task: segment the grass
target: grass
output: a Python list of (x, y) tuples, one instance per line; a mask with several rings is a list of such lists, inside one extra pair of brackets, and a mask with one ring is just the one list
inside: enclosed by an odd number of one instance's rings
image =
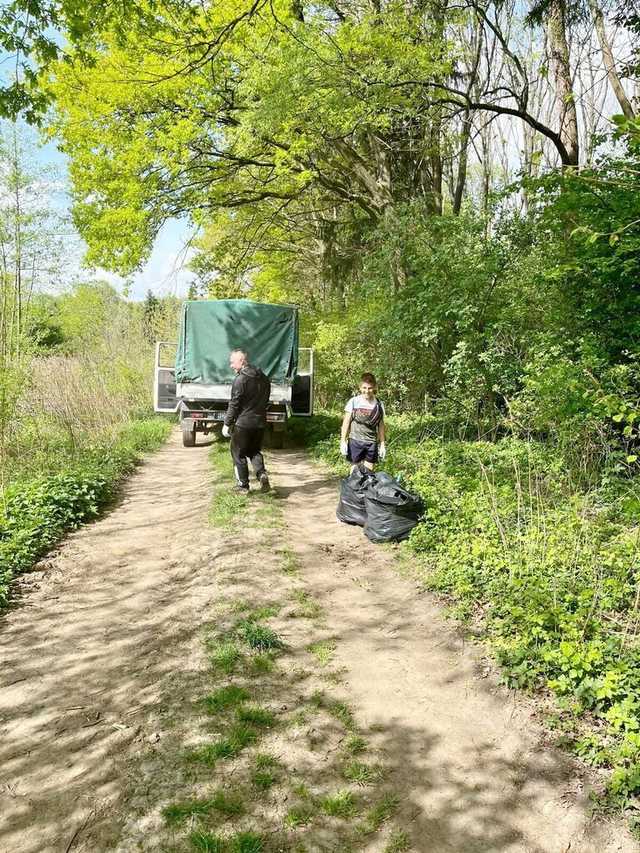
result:
[(378, 803), (377, 803), (366, 812), (362, 823), (358, 828), (359, 833), (365, 835), (378, 831), (386, 820), (391, 818), (397, 810), (399, 803), (399, 798), (394, 794), (389, 793), (383, 796)]
[(235, 757), (245, 748), (256, 741), (258, 737), (258, 733), (254, 728), (243, 723), (237, 723), (230, 728), (227, 735), (214, 743), (205, 745), (188, 752), (186, 756), (187, 761), (213, 766), (221, 759), (227, 759)]
[(278, 772), (281, 768), (281, 764), (274, 756), (264, 753), (258, 753), (254, 759), (254, 767), (251, 779), (254, 786), (259, 789), (263, 790), (267, 790), (275, 784), (278, 780)]
[(218, 689), (200, 700), (206, 711), (211, 714), (215, 714), (233, 707), (238, 706), (249, 699), (249, 693), (244, 689), (235, 685), (226, 685)]
[(320, 666), (325, 667), (329, 665), (333, 659), (334, 653), (337, 647), (335, 642), (328, 640), (312, 643), (308, 648), (311, 653), (316, 657)]
[(254, 705), (250, 706), (242, 706), (237, 709), (236, 716), (239, 722), (244, 723), (262, 728), (267, 728), (272, 727), (275, 723), (275, 716), (272, 712)]
[(172, 804), (164, 808), (162, 814), (168, 824), (173, 825), (179, 825), (189, 818), (206, 816), (215, 811), (226, 817), (234, 817), (242, 814), (246, 811), (244, 803), (238, 794), (219, 790), (211, 798), (189, 800)]
[(249, 645), (251, 649), (258, 651), (265, 651), (283, 648), (284, 645), (276, 633), (272, 629), (257, 622), (252, 619), (246, 619), (239, 622), (236, 627), (237, 635)]
[(384, 853), (404, 853), (411, 849), (411, 843), (408, 834), (403, 830), (396, 830), (391, 835), (384, 849)]
[(214, 668), (228, 675), (234, 672), (236, 666), (242, 657), (242, 653), (235, 642), (231, 640), (225, 640), (221, 641), (213, 641), (208, 644), (210, 662)]
[(201, 853), (263, 853), (265, 848), (262, 836), (251, 832), (244, 832), (238, 833), (226, 839), (204, 832), (192, 832), (189, 837), (190, 842), (193, 848)]
[(346, 780), (362, 785), (370, 785), (378, 782), (383, 778), (384, 774), (383, 769), (377, 765), (374, 766), (357, 761), (351, 761), (343, 767), (343, 775)]
[(346, 820), (355, 816), (358, 811), (356, 799), (353, 793), (349, 791), (340, 791), (335, 794), (324, 797), (320, 802), (320, 806), (323, 812), (329, 816), (341, 818)]
[(248, 497), (247, 495), (230, 491), (219, 491), (214, 494), (209, 512), (209, 522), (215, 527), (229, 530), (237, 521), (239, 516), (246, 510), (248, 502)]
[(304, 803), (293, 807), (287, 812), (284, 821), (286, 827), (293, 829), (302, 826), (308, 825), (313, 819), (315, 815), (315, 809), (311, 803)]
[(263, 675), (272, 672), (275, 666), (275, 663), (272, 654), (268, 652), (262, 652), (251, 656), (249, 661), (250, 673), (256, 676)]
[(295, 618), (319, 619), (323, 614), (323, 610), (317, 601), (315, 601), (309, 593), (303, 590), (295, 590), (292, 596), (293, 600), (297, 602), (297, 607), (289, 614)]
[(281, 567), (281, 571), (285, 574), (291, 576), (298, 575), (300, 572), (300, 564), (297, 555), (288, 548), (283, 548), (280, 553), (282, 558)]
[(360, 754), (367, 750), (368, 745), (366, 740), (362, 737), (358, 735), (350, 735), (344, 746), (345, 751), (352, 755)]

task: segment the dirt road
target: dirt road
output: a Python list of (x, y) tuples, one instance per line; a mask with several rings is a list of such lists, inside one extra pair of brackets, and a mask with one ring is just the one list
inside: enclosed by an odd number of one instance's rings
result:
[[(208, 524), (211, 481), (207, 447), (184, 450), (177, 435), (130, 478), (122, 502), (101, 520), (74, 533), (40, 570), (25, 577), (19, 604), (0, 620), (0, 852), (33, 853), (123, 849), (158, 850), (157, 841), (122, 848), (123, 790), (136, 774), (141, 750), (158, 736), (152, 726), (161, 691), (189, 662), (195, 640), (218, 593), (218, 568), (238, 565), (241, 537), (222, 534)], [(477, 648), (467, 645), (451, 623), (445, 622), (436, 602), (393, 568), (393, 552), (367, 544), (360, 530), (335, 522), (336, 483), (301, 453), (281, 450), (268, 458), (286, 526), (278, 534), (297, 557), (304, 580), (326, 614), (321, 628), (335, 655), (359, 723), (376, 736), (402, 800), (400, 818), (419, 853), (518, 851), (537, 853), (629, 853), (640, 848), (620, 825), (589, 822), (585, 780), (575, 763), (544, 745), (529, 703), (498, 686)], [(241, 553), (244, 574), (264, 572), (264, 557), (248, 548)]]

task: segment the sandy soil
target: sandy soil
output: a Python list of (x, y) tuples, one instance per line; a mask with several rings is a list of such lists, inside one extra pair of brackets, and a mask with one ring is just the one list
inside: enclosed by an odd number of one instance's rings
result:
[[(184, 664), (215, 598), (218, 568), (239, 564), (239, 540), (212, 529), (207, 521), (211, 485), (206, 446), (184, 451), (176, 434), (165, 448), (148, 460), (129, 481), (122, 502), (101, 520), (75, 533), (39, 570), (24, 577), (19, 603), (0, 621), (0, 851), (8, 853), (95, 851), (117, 848), (124, 823), (123, 796), (144, 750), (154, 742), (160, 692)], [(544, 745), (529, 702), (499, 687), (479, 648), (468, 645), (452, 624), (444, 621), (437, 602), (395, 571), (393, 551), (368, 544), (360, 530), (335, 521), (336, 482), (300, 452), (270, 453), (268, 461), (285, 516), (284, 542), (299, 557), (304, 581), (326, 612), (322, 632), (336, 644), (336, 663), (346, 671), (346, 690), (361, 726), (374, 731), (402, 798), (402, 820), (419, 852), (528, 851), (532, 853), (625, 853), (640, 849), (620, 825), (590, 823), (586, 799), (587, 780), (577, 764)], [(264, 557), (244, 552), (241, 563), (245, 578), (264, 570)]]

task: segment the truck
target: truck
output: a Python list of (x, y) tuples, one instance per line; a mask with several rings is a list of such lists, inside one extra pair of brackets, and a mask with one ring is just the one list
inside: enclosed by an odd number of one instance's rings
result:
[(184, 447), (195, 447), (198, 433), (207, 434), (221, 430), (231, 394), (231, 387), (235, 374), (229, 365), (229, 353), (235, 349), (247, 350), (250, 363), (261, 368), (272, 382), (267, 418), (267, 445), (281, 448), (288, 419), (292, 414), (309, 417), (313, 414), (314, 355), (312, 349), (299, 347), (299, 321), (297, 308), (291, 305), (262, 303), (244, 299), (212, 300), (186, 300), (182, 305), (178, 342), (156, 342), (155, 357), (154, 409), (157, 413), (178, 412)]

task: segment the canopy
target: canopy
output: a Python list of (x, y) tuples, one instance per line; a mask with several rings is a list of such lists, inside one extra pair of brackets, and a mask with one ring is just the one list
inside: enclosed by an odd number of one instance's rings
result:
[(188, 300), (183, 303), (181, 327), (176, 362), (176, 382), (183, 383), (225, 384), (233, 381), (236, 373), (229, 367), (229, 353), (235, 348), (247, 350), (250, 364), (260, 368), (277, 385), (293, 380), (297, 367), (298, 345), (298, 322), (297, 307), (263, 303), (240, 299), (235, 300)]

